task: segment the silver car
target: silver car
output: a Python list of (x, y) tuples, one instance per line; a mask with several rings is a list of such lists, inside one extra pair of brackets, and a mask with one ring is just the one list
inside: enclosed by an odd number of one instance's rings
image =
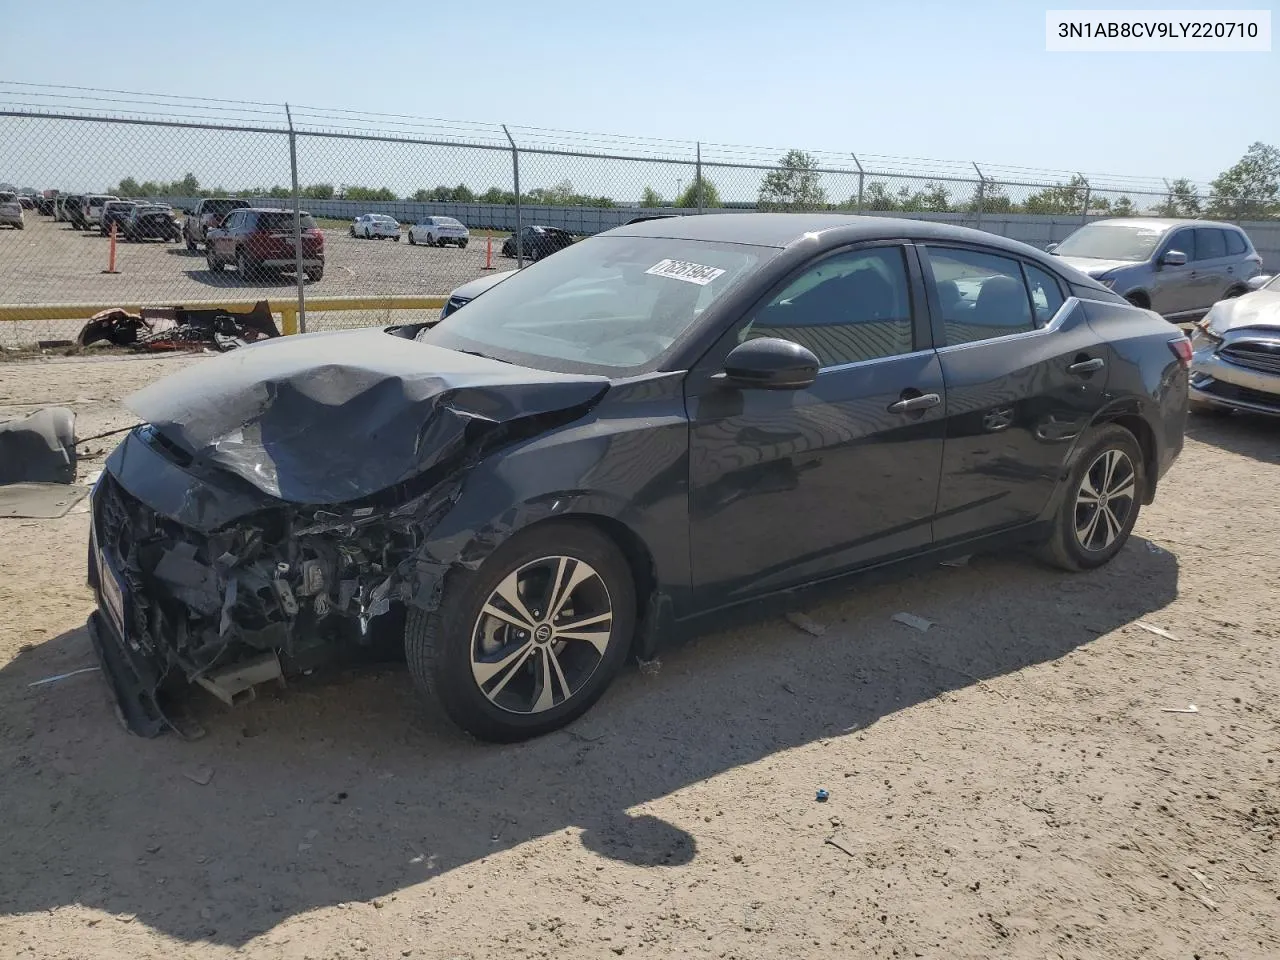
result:
[(1280, 274), (1258, 285), (1256, 290), (1237, 298), (1216, 303), (1196, 327), (1193, 338), (1193, 354), (1190, 376), (1189, 407), (1192, 412), (1215, 413), (1239, 410), (1280, 416)]
[(1137, 306), (1152, 309), (1173, 323), (1191, 323), (1201, 318), (1215, 302), (1247, 293), (1249, 280), (1262, 272), (1262, 259), (1243, 230), (1231, 224), (1208, 221), (1129, 218), (1096, 221), (1078, 229), (1058, 245), (1050, 244), (1047, 250), (1117, 292)]
[(24, 218), (22, 206), (16, 194), (8, 191), (1, 191), (0, 196), (0, 224), (7, 224), (17, 229), (24, 229)]

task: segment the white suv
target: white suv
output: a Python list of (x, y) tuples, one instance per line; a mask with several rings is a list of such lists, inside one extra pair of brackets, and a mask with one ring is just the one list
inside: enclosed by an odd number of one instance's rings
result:
[(423, 244), (441, 246), (454, 243), (459, 247), (465, 249), (469, 239), (469, 231), (462, 223), (453, 218), (445, 216), (428, 216), (420, 219), (410, 227), (408, 235), (410, 244)]
[(83, 198), (82, 211), (82, 220), (85, 230), (99, 225), (105, 205), (109, 202), (120, 200), (115, 195), (90, 195)]
[(379, 239), (390, 238), (398, 242), (400, 238), (400, 224), (396, 219), (387, 215), (371, 214), (366, 214), (354, 219), (350, 228), (350, 236), (354, 238), (373, 239)]
[(7, 224), (17, 229), (24, 229), (24, 219), (21, 204), (16, 194), (12, 192), (4, 191), (0, 193), (0, 224)]

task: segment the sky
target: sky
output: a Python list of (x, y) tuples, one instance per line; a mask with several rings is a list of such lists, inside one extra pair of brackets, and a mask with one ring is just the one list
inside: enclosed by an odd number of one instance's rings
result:
[[(0, 0), (7, 41), (0, 79), (273, 102), (635, 136), (964, 161), (1109, 174), (1210, 180), (1259, 140), (1280, 145), (1280, 53), (1085, 54), (1045, 52), (1044, 9), (1066, 3), (988, 2), (904, 2), (713, 0), (458, 2), (387, 0), (359, 3), (221, 0), (218, 4), (176, 3)], [(47, 44), (17, 40), (52, 35), (67, 23), (104, 24), (109, 10), (126, 25), (103, 29), (147, 39), (132, 50), (155, 50), (163, 56), (112, 55), (108, 72), (101, 57), (54, 55)], [(1127, 0), (1126, 8), (1170, 6)]]

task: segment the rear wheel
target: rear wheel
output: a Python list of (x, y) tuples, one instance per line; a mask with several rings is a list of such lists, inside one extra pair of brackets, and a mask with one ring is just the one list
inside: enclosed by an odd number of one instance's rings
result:
[(323, 278), (325, 268), (321, 267), (311, 270), (307, 270), (305, 275), (310, 282), (317, 282)]
[(411, 230), (408, 234), (408, 241), (410, 245), (416, 245), (415, 235)]
[(460, 240), (458, 245), (460, 249), (466, 249), (469, 240), (463, 239)]
[(395, 242), (399, 242), (400, 240), (400, 236), (398, 233), (397, 235), (393, 237), (393, 241)]
[(212, 272), (221, 272), (225, 269), (225, 264), (214, 256), (212, 250), (206, 246), (206, 259), (208, 269)]
[(410, 609), (405, 636), (407, 661), (415, 683), (437, 703), (452, 721), (481, 739), (503, 741), (521, 740), (557, 729), (581, 715), (601, 696), (625, 660), (635, 626), (635, 593), (630, 568), (614, 544), (595, 528), (579, 522), (544, 524), (514, 536), (492, 553), (477, 572), (456, 568), (447, 578), (440, 606), (432, 612)]
[(1071, 472), (1051, 537), (1041, 548), (1042, 558), (1061, 568), (1073, 571), (1092, 569), (1107, 563), (1123, 548), (1137, 519), (1146, 484), (1142, 451), (1134, 435), (1122, 427), (1113, 424), (1104, 426), (1093, 434)]

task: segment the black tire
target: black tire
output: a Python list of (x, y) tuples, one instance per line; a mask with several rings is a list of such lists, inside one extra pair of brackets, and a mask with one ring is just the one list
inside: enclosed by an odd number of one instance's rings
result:
[(1223, 299), (1231, 299), (1239, 297), (1248, 292), (1249, 292), (1247, 287), (1236, 286), (1227, 290), (1223, 295)]
[(257, 279), (260, 273), (259, 269), (250, 259), (245, 253), (243, 249), (236, 250), (236, 266), (237, 274), (243, 279), (248, 280)]
[[(1097, 568), (1110, 561), (1125, 545), (1139, 514), (1146, 487), (1145, 465), (1141, 448), (1133, 434), (1118, 425), (1108, 424), (1094, 431), (1088, 437), (1067, 481), (1061, 506), (1055, 519), (1052, 536), (1040, 548), (1040, 556), (1048, 563), (1068, 571), (1081, 571)], [(1086, 495), (1082, 490), (1087, 476), (1095, 489), (1107, 466), (1103, 456), (1117, 453), (1126, 460), (1132, 488), (1127, 499), (1115, 493), (1125, 485), (1124, 467), (1117, 462), (1113, 481), (1107, 492), (1111, 493), (1110, 509), (1104, 517), (1103, 508), (1109, 505), (1105, 499), (1091, 511), (1081, 501)], [(1103, 523), (1108, 517), (1120, 525), (1113, 540), (1103, 542), (1111, 529)], [(1082, 523), (1092, 536), (1082, 538), (1078, 532)], [(1117, 516), (1118, 505), (1127, 507), (1122, 518)], [(1089, 540), (1091, 546), (1087, 549), (1081, 539)], [(1096, 516), (1095, 526), (1089, 526), (1089, 521)]]
[(1150, 303), (1144, 296), (1137, 294), (1130, 294), (1125, 297), (1126, 301), (1132, 305), (1141, 309), (1150, 309)]
[[(591, 707), (615, 677), (627, 657), (635, 627), (636, 601), (632, 571), (614, 543), (590, 524), (567, 521), (540, 525), (507, 539), (474, 573), (458, 566), (447, 575), (440, 606), (430, 613), (412, 607), (408, 613), (405, 635), (406, 660), (415, 683), (455, 724), (484, 741), (510, 742), (542, 735), (571, 722)], [(591, 566), (603, 585), (611, 618), (605, 650), (586, 670), (577, 688), (552, 706), (519, 713), (498, 705), (483, 691), (473, 672), (473, 653), (481, 627), (482, 610), (504, 579), (544, 558), (566, 557)], [(555, 640), (535, 642), (531, 633), (524, 640), (504, 634), (505, 642), (529, 651), (506, 675), (500, 670), (490, 678), (506, 686), (513, 699), (520, 699), (518, 688), (541, 690), (533, 676), (555, 645)], [(578, 641), (561, 641), (559, 655), (551, 653), (561, 678), (573, 676), (575, 666), (564, 653), (596, 646)], [(550, 681), (553, 702), (556, 685)], [(578, 592), (571, 594), (576, 608)]]
[(185, 242), (188, 252), (197, 252), (198, 248), (198, 244), (187, 235)]
[(313, 283), (320, 281), (324, 275), (324, 267), (306, 271), (306, 276), (309, 281)]
[(416, 241), (411, 230), (408, 235), (408, 241), (410, 245), (416, 245)]
[(466, 249), (469, 242), (465, 239), (459, 241), (458, 245), (460, 249)]
[(226, 266), (221, 260), (214, 258), (211, 252), (207, 251), (206, 256), (208, 270), (215, 273), (223, 272)]
[(349, 228), (349, 234), (351, 238), (356, 238), (356, 231), (354, 225)]
[(394, 242), (399, 242), (400, 240), (400, 236), (398, 233), (396, 236), (392, 238)]

